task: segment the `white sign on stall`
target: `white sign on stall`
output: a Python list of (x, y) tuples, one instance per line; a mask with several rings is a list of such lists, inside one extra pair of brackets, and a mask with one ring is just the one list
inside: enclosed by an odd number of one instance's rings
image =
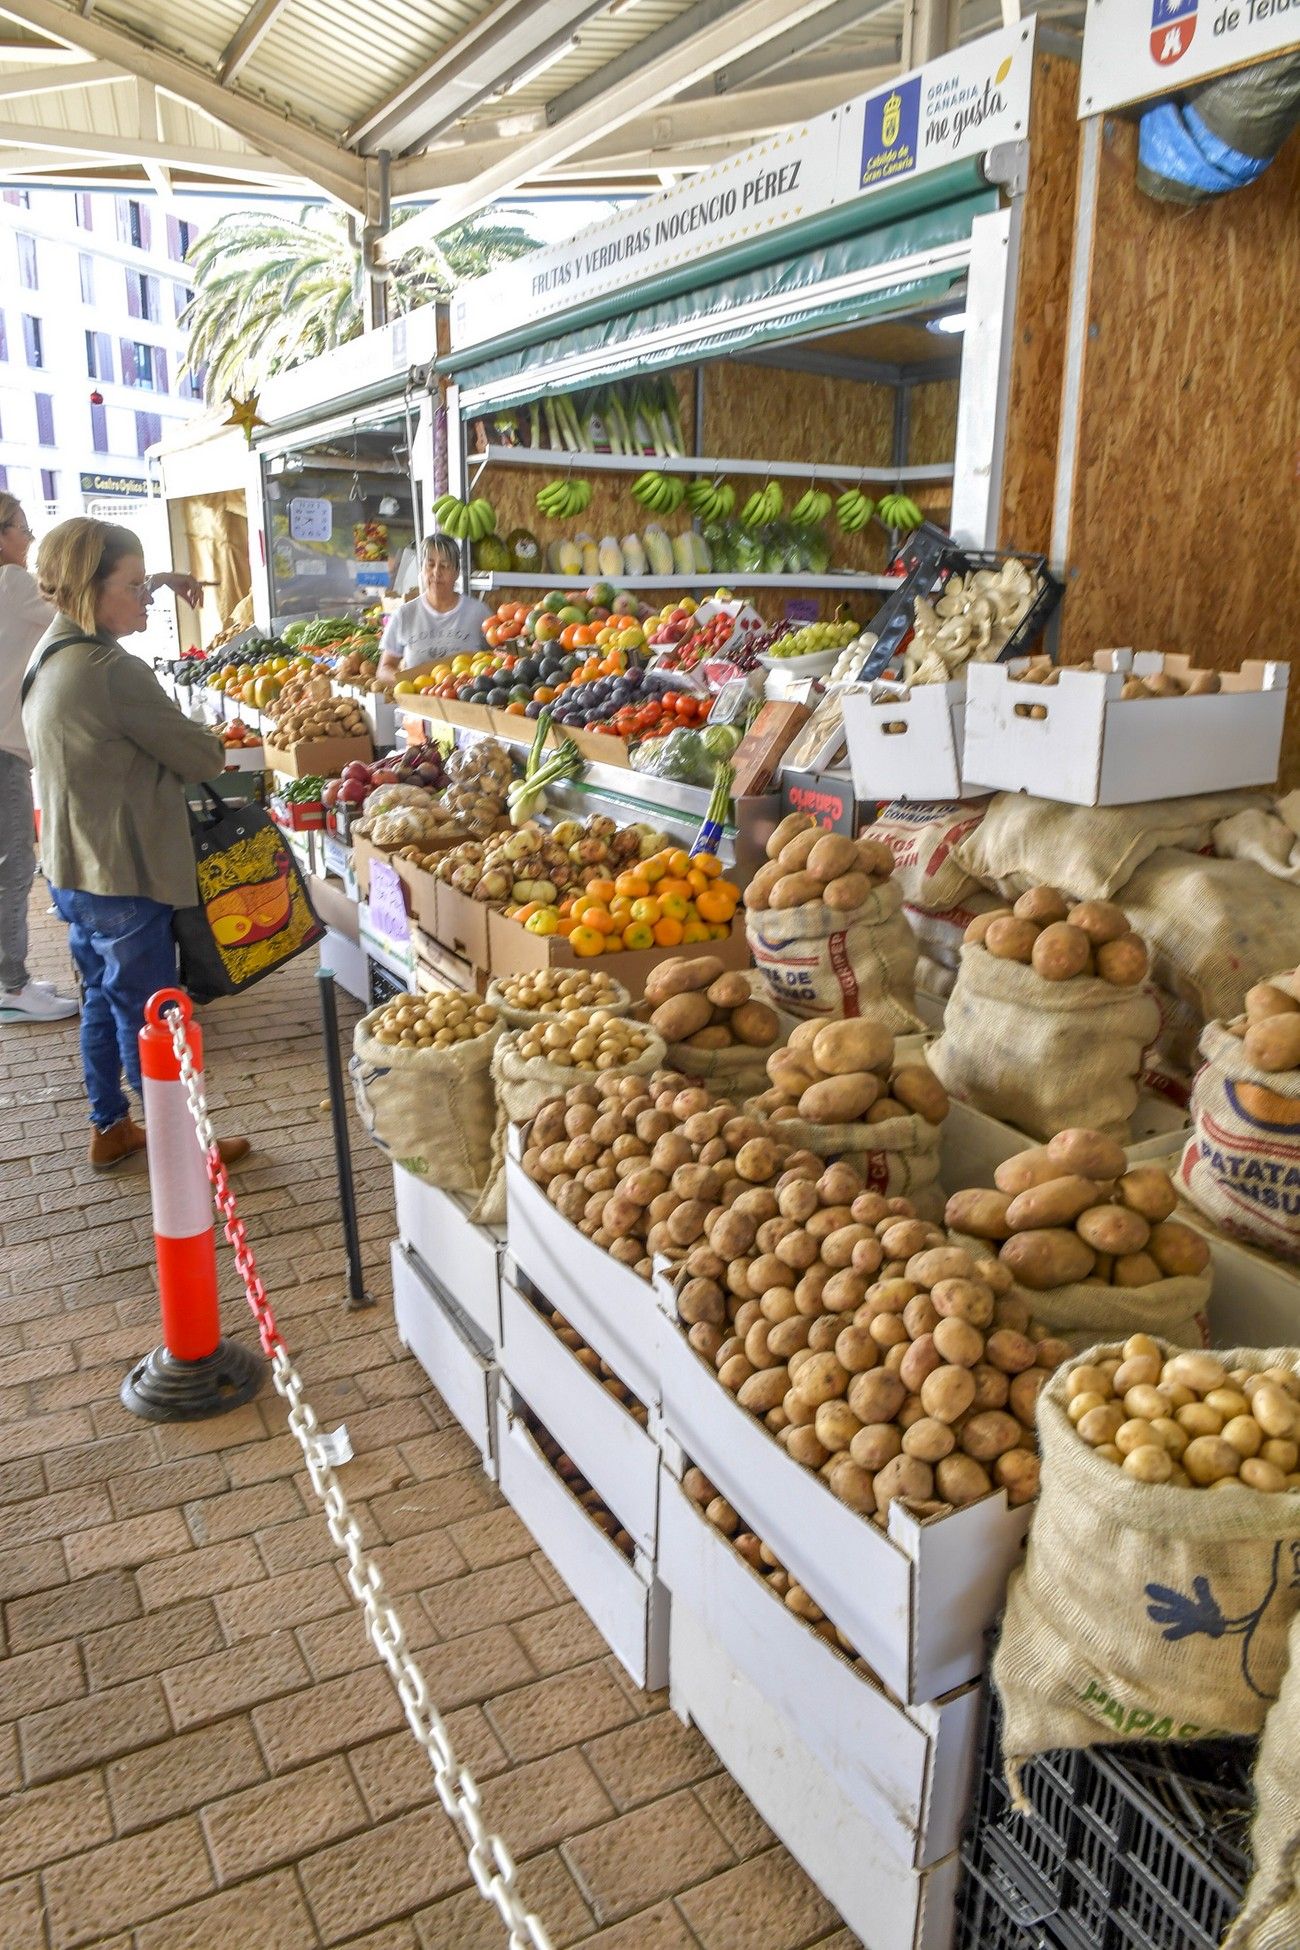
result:
[(576, 234), (460, 287), (451, 300), (451, 340), (457, 348), (484, 342), (523, 322), (555, 316), (678, 267), (745, 246), (761, 236), (865, 196), (908, 176), (922, 174), (1027, 136), (1034, 33), (1032, 17), (967, 45), (804, 124), (790, 126), (731, 158)]
[(289, 503), (289, 525), (291, 538), (296, 541), (305, 542), (329, 541), (332, 535), (332, 507), (328, 499), (309, 497), (293, 497)]
[(1088, 0), (1080, 74), (1079, 116), (1084, 117), (1182, 91), (1216, 74), (1241, 67), (1300, 45), (1300, 9), (1295, 0)]

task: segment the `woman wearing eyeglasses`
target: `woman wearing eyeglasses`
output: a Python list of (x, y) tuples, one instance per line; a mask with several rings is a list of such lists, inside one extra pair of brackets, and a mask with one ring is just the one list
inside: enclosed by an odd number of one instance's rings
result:
[(47, 984), (31, 980), (27, 964), (29, 896), (35, 872), (34, 817), (30, 756), (23, 732), (20, 703), (21, 682), (29, 657), (54, 615), (25, 566), (33, 538), (20, 502), (12, 494), (0, 493), (0, 1022), (51, 1021), (77, 1014), (77, 1002)]
[[(176, 982), (173, 910), (197, 904), (198, 896), (184, 785), (220, 774), (225, 754), (218, 734), (190, 721), (164, 693), (148, 665), (124, 648), (119, 638), (145, 629), (151, 594), (140, 543), (131, 530), (77, 517), (54, 528), (40, 544), (37, 567), (39, 588), (55, 612), (31, 662), (21, 716), (42, 788), (42, 862), (82, 980), (81, 1054), (93, 1128), (89, 1159), (95, 1170), (109, 1170), (145, 1147), (145, 1132), (133, 1122), (122, 1079), (140, 1094), (138, 1037), (149, 995)], [(220, 1146), (227, 1163), (248, 1151), (247, 1141), (233, 1138)]]

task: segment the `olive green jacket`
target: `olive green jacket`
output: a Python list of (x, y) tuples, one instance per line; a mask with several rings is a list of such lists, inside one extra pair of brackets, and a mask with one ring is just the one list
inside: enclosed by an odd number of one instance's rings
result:
[[(112, 896), (140, 896), (176, 907), (195, 905), (198, 887), (183, 784), (220, 776), (225, 759), (220, 735), (187, 719), (163, 691), (149, 666), (112, 639), (74, 643), (54, 654), (34, 678), (23, 706), (23, 723), (40, 789), (42, 868), (53, 887)], [(51, 642), (83, 634), (67, 616), (58, 615), (33, 653), (33, 664)]]

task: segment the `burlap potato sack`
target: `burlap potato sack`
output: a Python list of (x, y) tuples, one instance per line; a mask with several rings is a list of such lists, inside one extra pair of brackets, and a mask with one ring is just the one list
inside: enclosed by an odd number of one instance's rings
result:
[(869, 1014), (895, 1032), (917, 1031), (922, 1025), (914, 1009), (917, 950), (915, 939), (902, 913), (903, 895), (892, 879), (875, 888), (859, 907), (842, 913), (816, 900), (791, 909), (746, 910), (746, 930), (751, 956), (776, 1004), (796, 1017), (836, 1019)]
[[(539, 1022), (545, 1023), (554, 1020), (557, 1012), (522, 1009), (504, 999), (501, 983), (495, 979), (488, 983), (485, 1001), (498, 1010), (508, 1028), (523, 1028)], [(625, 1015), (631, 1007), (633, 998), (623, 984), (613, 980), (609, 998), (601, 1000), (598, 1006), (613, 1015)]]
[(1148, 943), (1153, 981), (1197, 1011), (1201, 1023), (1232, 1019), (1243, 1009), (1246, 992), (1276, 969), (1295, 968), (1300, 961), (1300, 891), (1248, 861), (1212, 858), (1163, 848), (1138, 868), (1122, 895), (1122, 904), (1131, 926)]
[[(785, 1043), (797, 1020), (785, 1010), (778, 1008), (779, 1026), (776, 1041), (763, 1048), (738, 1043), (716, 1051), (694, 1048), (688, 1043), (668, 1043), (667, 1062), (669, 1067), (705, 1087), (716, 1097), (723, 1098), (740, 1106), (769, 1087), (765, 1064), (772, 1051)], [(772, 997), (762, 976), (753, 971), (748, 976), (751, 992), (755, 998), (771, 1004)], [(635, 1012), (638, 1016), (649, 1013), (649, 1004), (642, 1004)]]
[(979, 891), (979, 882), (957, 861), (956, 850), (975, 832), (991, 802), (990, 797), (974, 801), (942, 802), (894, 802), (886, 806), (861, 836), (883, 842), (894, 856), (894, 875), (906, 903), (931, 911), (949, 910)]
[(874, 1123), (818, 1124), (795, 1118), (770, 1121), (771, 1136), (798, 1149), (806, 1149), (829, 1161), (844, 1159), (863, 1177), (865, 1188), (886, 1197), (903, 1197), (912, 1201), (920, 1218), (940, 1219), (945, 1197), (938, 1185), (941, 1127), (918, 1115), (910, 1114)]
[[(1200, 1275), (1169, 1277), (1142, 1287), (1123, 1287), (1095, 1281), (1068, 1283), (1040, 1291), (1016, 1285), (1012, 1290), (1030, 1306), (1034, 1319), (1079, 1352), (1101, 1341), (1144, 1332), (1182, 1348), (1196, 1348), (1208, 1345), (1209, 1327), (1207, 1310), (1212, 1286), (1210, 1273)], [(996, 1256), (989, 1242), (952, 1230), (949, 1236), (977, 1258)]]
[[(490, 1136), (490, 1161), (483, 1189), (470, 1217), (475, 1223), (502, 1224), (506, 1217), (505, 1162), (508, 1124), (529, 1121), (545, 1102), (563, 1094), (576, 1083), (594, 1080), (597, 1073), (578, 1070), (539, 1058), (524, 1058), (519, 1052), (519, 1031), (506, 1031), (498, 1038), (491, 1062), (491, 1083), (495, 1099), (495, 1120)], [(665, 1065), (666, 1048), (662, 1038), (646, 1027), (644, 1033), (651, 1037), (648, 1047), (636, 1061), (599, 1075), (616, 1076), (647, 1074)]]
[(1043, 1142), (1065, 1128), (1084, 1127), (1125, 1140), (1137, 1101), (1142, 1055), (1159, 1026), (1157, 1004), (1144, 992), (1081, 976), (1061, 983), (1044, 980), (1032, 967), (997, 957), (974, 943), (963, 949), (956, 983), (946, 1005), (942, 1033), (929, 1052), (930, 1067), (951, 1095)]
[[(1225, 1233), (1290, 1260), (1300, 1260), (1300, 1071), (1262, 1072), (1247, 1060), (1242, 1042), (1217, 1021), (1208, 1025), (1199, 1044), (1203, 1062), (1194, 1082), (1191, 1105), (1192, 1133), (1182, 1153), (1177, 1179), (1184, 1195)], [(1296, 993), (1293, 976), (1270, 977), (1275, 985)], [(1251, 1098), (1251, 1087), (1266, 1092), (1273, 1101), (1266, 1106)]]
[[(1292, 1493), (1266, 1494), (1237, 1483), (1207, 1491), (1139, 1482), (1089, 1448), (1066, 1418), (1066, 1381), (1078, 1361), (1057, 1369), (1039, 1399), (1037, 1419), (1042, 1461), (1041, 1491), (1022, 1566), (1013, 1573), (992, 1675), (1004, 1705), (1003, 1756), (1013, 1794), (1019, 1795), (1019, 1768), (1038, 1752), (1130, 1740), (1176, 1740), (1258, 1732), (1282, 1685), (1290, 1624), (1300, 1608), (1300, 1500)], [(1226, 1368), (1300, 1367), (1295, 1349), (1235, 1349), (1218, 1356)], [(1119, 1356), (1121, 1345), (1103, 1344), (1083, 1358)]]
[(479, 1037), (439, 1050), (378, 1042), (370, 1031), (383, 1011), (374, 1010), (356, 1024), (349, 1069), (358, 1111), (367, 1135), (404, 1168), (442, 1190), (475, 1193), (484, 1185), (490, 1164), (495, 1117), (491, 1073), (492, 1054), (502, 1029), (496, 1024)]
[(1254, 1872), (1241, 1910), (1223, 1941), (1223, 1950), (1295, 1950), (1300, 1943), (1300, 1616), (1290, 1626), (1288, 1667), (1277, 1699), (1268, 1713), (1254, 1771), (1256, 1809), (1250, 1835)]

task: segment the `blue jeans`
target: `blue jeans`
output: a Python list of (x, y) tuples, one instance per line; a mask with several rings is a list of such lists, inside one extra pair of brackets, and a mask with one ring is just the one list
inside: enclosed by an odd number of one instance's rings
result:
[(138, 1096), (141, 1089), (138, 1036), (143, 1025), (145, 1004), (155, 991), (176, 985), (177, 969), (172, 907), (143, 897), (104, 896), (78, 890), (52, 889), (55, 907), (69, 929), (69, 946), (83, 985), (80, 1047), (92, 1125), (104, 1132), (127, 1115), (130, 1107), (122, 1086), (123, 1075)]

